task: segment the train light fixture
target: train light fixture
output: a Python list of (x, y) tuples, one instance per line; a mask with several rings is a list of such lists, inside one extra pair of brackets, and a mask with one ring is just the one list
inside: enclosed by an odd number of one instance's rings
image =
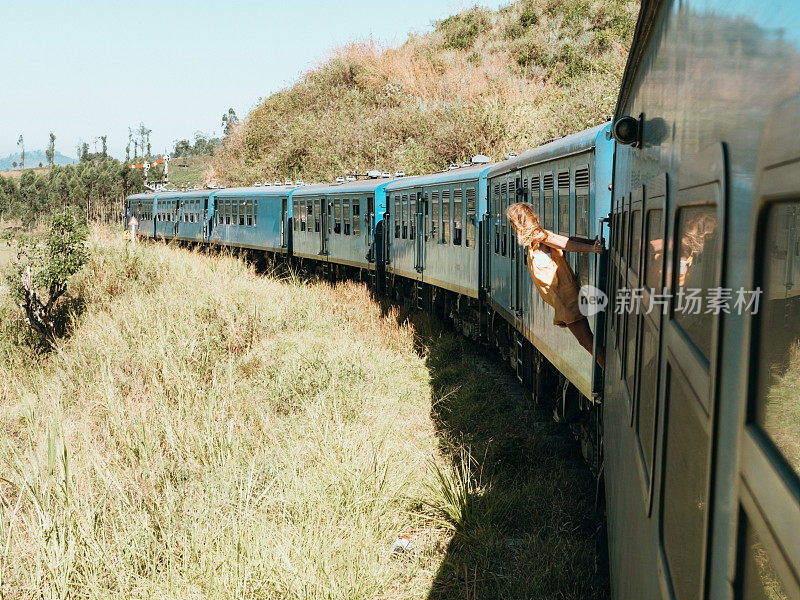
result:
[(641, 142), (641, 137), (642, 129), (641, 125), (642, 121), (630, 116), (624, 116), (614, 122), (612, 129), (612, 133), (615, 140), (619, 143), (625, 145), (629, 145), (633, 147), (639, 147)]

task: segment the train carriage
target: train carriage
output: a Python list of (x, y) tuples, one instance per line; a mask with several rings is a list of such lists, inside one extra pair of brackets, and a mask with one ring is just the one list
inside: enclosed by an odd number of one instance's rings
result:
[(211, 243), (235, 247), (255, 249), (284, 255), (289, 251), (291, 239), (288, 225), (291, 214), (290, 196), (296, 188), (292, 186), (271, 186), (269, 187), (234, 188), (216, 191), (213, 195), (210, 212), (209, 239)]
[[(609, 186), (614, 147), (609, 125), (605, 124), (565, 137), (496, 164), (488, 172), (488, 212), (484, 223), (483, 272), (482, 279), (490, 309), (512, 327), (511, 336), (523, 336), (588, 399), (601, 394), (602, 376), (592, 356), (583, 349), (568, 330), (553, 326), (553, 309), (541, 299), (528, 273), (526, 251), (517, 244), (515, 234), (507, 219), (506, 208), (519, 200), (532, 203), (544, 227), (563, 235), (590, 238), (602, 235), (600, 221), (608, 216), (611, 206)], [(596, 255), (567, 253), (568, 260), (581, 285), (600, 286)], [(524, 369), (522, 339), (505, 341), (510, 346), (519, 375)], [(589, 315), (591, 329), (596, 332), (603, 319), (601, 315)], [(504, 328), (495, 324), (494, 335), (508, 336)]]
[(156, 195), (151, 193), (142, 193), (140, 194), (133, 194), (126, 199), (126, 217), (125, 222), (126, 226), (132, 216), (138, 221), (138, 235), (146, 237), (154, 237), (155, 233), (154, 211)]
[(210, 223), (213, 212), (213, 203), (215, 191), (211, 190), (193, 190), (184, 192), (159, 195), (159, 202), (165, 201), (170, 204), (174, 237), (182, 241), (203, 242), (207, 240), (210, 230)]
[(292, 194), (291, 203), (293, 245), (292, 256), (336, 265), (334, 269), (356, 269), (360, 276), (363, 270), (374, 274), (376, 267), (375, 239), (376, 215), (383, 215), (386, 209), (386, 193), (387, 179), (367, 179), (339, 184), (302, 186)]
[(644, 1), (616, 109), (614, 131), (618, 142), (615, 162), (608, 293), (617, 304), (628, 308), (608, 318), (604, 410), (605, 475), (612, 588), (617, 598), (733, 599), (800, 598), (800, 318), (797, 262), (800, 258), (800, 145), (796, 131), (800, 118), (800, 11), (796, 3), (700, 0)]
[(437, 290), (445, 290), (473, 299), (478, 299), (479, 279), (478, 218), (486, 211), (486, 178), (489, 168), (484, 163), (433, 174), (399, 179), (387, 186), (388, 218), (386, 222), (386, 271), (393, 276), (416, 282), (417, 290), (410, 293), (420, 299), (431, 287)]

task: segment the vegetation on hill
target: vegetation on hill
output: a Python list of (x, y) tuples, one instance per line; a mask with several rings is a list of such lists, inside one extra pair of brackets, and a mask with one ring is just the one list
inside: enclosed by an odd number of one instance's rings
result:
[(25, 325), (7, 293), (0, 296), (0, 598), (278, 598), (282, 599), (453, 598), (471, 597), (500, 598), (560, 597), (577, 599), (602, 595), (591, 575), (596, 522), (591, 510), (592, 479), (576, 477), (552, 440), (539, 435), (529, 397), (478, 350), (418, 315), (414, 322), (372, 299), (365, 287), (356, 283), (328, 284), (261, 276), (236, 258), (191, 252), (160, 244), (127, 245), (121, 236), (96, 227), (90, 239), (90, 260), (68, 292), (79, 300), (72, 337), (59, 340), (55, 353), (39, 354), (24, 341)]
[(246, 184), (265, 179), (330, 180), (348, 170), (403, 169), (408, 173), (432, 172), (481, 152), (496, 158), (599, 123), (611, 116), (635, 23), (639, 3), (629, 0), (521, 0), (495, 12), (476, 7), (441, 21), (430, 35), (414, 36), (398, 48), (384, 49), (371, 42), (348, 44), (296, 84), (267, 98), (230, 132), (216, 157), (213, 177), (221, 183)]

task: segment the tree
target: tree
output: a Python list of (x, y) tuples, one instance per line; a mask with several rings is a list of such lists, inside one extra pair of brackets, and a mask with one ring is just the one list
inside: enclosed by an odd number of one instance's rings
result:
[(17, 161), (13, 161), (12, 164), (12, 166), (15, 170), (18, 165)]
[(227, 113), (223, 114), (222, 119), (222, 125), (226, 136), (229, 135), (234, 126), (239, 122), (239, 120), (233, 108), (229, 108)]
[(104, 158), (108, 156), (107, 149), (107, 135), (102, 135), (104, 136), (100, 136), (100, 137), (102, 144), (102, 155)]
[(49, 137), (49, 141), (47, 149), (45, 153), (48, 166), (52, 167), (54, 164), (54, 158), (55, 152), (54, 145), (56, 137), (51, 131)]
[(21, 149), (21, 155), (20, 153), (21, 159), (21, 168), (24, 169), (25, 155), (25, 150), (23, 136), (24, 135), (20, 134), (17, 144)]
[(88, 231), (84, 223), (79, 222), (71, 211), (64, 210), (53, 214), (49, 221), (48, 234), (42, 239), (32, 239), (22, 243), (18, 253), (19, 259), (7, 279), (11, 294), (25, 313), (26, 321), (45, 347), (52, 348), (59, 336), (64, 333), (64, 322), (57, 318), (57, 309), (60, 301), (66, 292), (70, 278), (82, 268), (89, 258), (86, 242)]

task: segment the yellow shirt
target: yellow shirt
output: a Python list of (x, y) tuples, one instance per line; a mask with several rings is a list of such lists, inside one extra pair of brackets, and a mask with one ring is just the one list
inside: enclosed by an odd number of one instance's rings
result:
[(564, 327), (585, 318), (580, 312), (578, 302), (578, 296), (579, 288), (574, 274), (565, 259), (562, 251), (542, 244), (536, 244), (528, 249), (528, 266), (532, 279), (542, 298), (545, 302), (554, 308), (555, 312), (553, 321), (556, 326)]

